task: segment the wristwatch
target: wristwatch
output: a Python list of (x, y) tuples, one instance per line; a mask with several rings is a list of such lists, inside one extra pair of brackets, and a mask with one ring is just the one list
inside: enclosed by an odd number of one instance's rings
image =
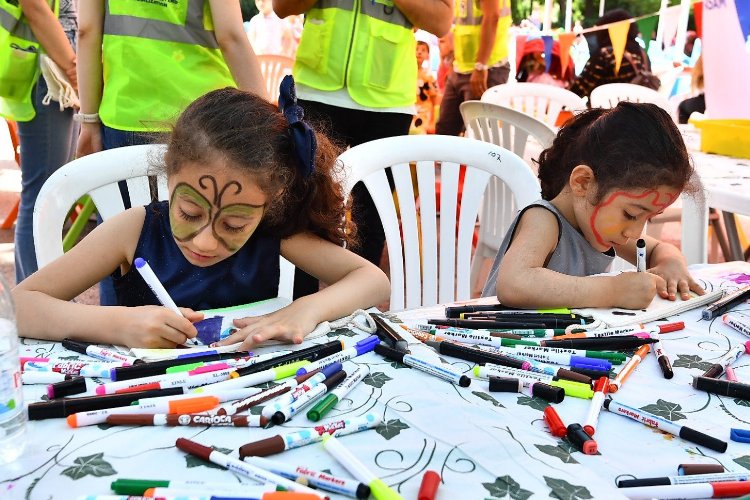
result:
[(99, 123), (100, 121), (98, 113), (93, 113), (89, 114), (81, 113), (80, 112), (73, 115), (73, 121), (80, 123)]
[(489, 69), (489, 65), (478, 62), (476, 62), (475, 65), (475, 70), (482, 71), (486, 71)]

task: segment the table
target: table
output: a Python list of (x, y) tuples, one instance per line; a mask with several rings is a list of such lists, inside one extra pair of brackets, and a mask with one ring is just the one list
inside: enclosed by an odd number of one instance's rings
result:
[(705, 190), (705, 204), (688, 195), (682, 195), (681, 248), (689, 264), (707, 262), (707, 232), (709, 207), (722, 211), (733, 260), (744, 260), (743, 250), (740, 245), (735, 221), (734, 214), (750, 215), (750, 159), (742, 159), (700, 152), (700, 132), (691, 125), (685, 126), (680, 125), (680, 129)]
[[(521, 394), (487, 393), (487, 382), (474, 379), (468, 388), (461, 388), (371, 353), (354, 360), (355, 364), (367, 364), (371, 373), (332, 414), (358, 416), (372, 410), (384, 418), (382, 428), (340, 438), (356, 455), (406, 499), (415, 499), (424, 470), (434, 469), (444, 478), (437, 499), (509, 498), (611, 499), (622, 498), (614, 483), (617, 478), (675, 475), (678, 464), (717, 462), (734, 471), (750, 470), (750, 444), (730, 442), (728, 451), (722, 455), (613, 414), (602, 412), (596, 436), (601, 454), (586, 456), (549, 434), (541, 416), (547, 403)], [(188, 456), (174, 447), (176, 438), (185, 437), (235, 454), (242, 444), (278, 433), (278, 428), (260, 429), (192, 427), (114, 427), (102, 425), (71, 430), (62, 419), (29, 422), (29, 445), (21, 460), (0, 469), (0, 498), (67, 499), (86, 494), (107, 494), (114, 478), (200, 479), (218, 482), (251, 482), (227, 471)], [(654, 358), (648, 356), (615, 397), (619, 402), (642, 408), (728, 441), (729, 427), (750, 428), (750, 402), (694, 391), (688, 384), (733, 345), (749, 340), (719, 321), (703, 322), (698, 309), (681, 315), (687, 329), (664, 336), (664, 343), (674, 362), (675, 378), (664, 380)], [(705, 285), (733, 288), (750, 281), (750, 264), (738, 262), (692, 267), (696, 275)], [(271, 457), (287, 462), (349, 476), (319, 445), (311, 445)], [(569, 397), (555, 407), (566, 424), (584, 420), (589, 402)], [(24, 354), (84, 358), (61, 348), (60, 344), (24, 340)], [(441, 306), (388, 314), (390, 320), (413, 325), (443, 313)], [(735, 364), (738, 379), (750, 381), (750, 355)], [(39, 386), (25, 386), (26, 400), (37, 401), (45, 390)], [(287, 429), (312, 426), (302, 415), (282, 426)], [(341, 329), (315, 341), (324, 342), (339, 335), (359, 337), (365, 335)], [(456, 367), (468, 372), (472, 364), (446, 357)], [(746, 313), (750, 318), (750, 307), (742, 306)]]

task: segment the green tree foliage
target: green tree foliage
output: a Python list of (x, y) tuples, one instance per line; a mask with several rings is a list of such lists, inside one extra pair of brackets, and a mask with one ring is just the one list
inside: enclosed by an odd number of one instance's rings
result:
[[(640, 16), (657, 13), (660, 7), (660, 0), (605, 0), (605, 11), (617, 8), (624, 8), (634, 16)], [(573, 20), (580, 20), (584, 27), (591, 27), (599, 16), (599, 0), (573, 0)], [(512, 0), (512, 14), (514, 23), (518, 24), (524, 19), (531, 16), (535, 10), (540, 19), (543, 13), (544, 4), (543, 0)], [(553, 0), (552, 15), (552, 28), (558, 28), (564, 25), (565, 0)], [(680, 0), (670, 0), (670, 5), (678, 4)]]

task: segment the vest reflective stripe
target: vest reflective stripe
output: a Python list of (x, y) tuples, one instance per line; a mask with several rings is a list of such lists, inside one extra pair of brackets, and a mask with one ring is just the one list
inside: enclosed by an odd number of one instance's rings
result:
[(29, 25), (24, 21), (20, 21), (0, 6), (0, 24), (5, 30), (10, 32), (13, 31), (16, 36), (33, 43), (38, 43)]
[(105, 15), (104, 34), (134, 37), (148, 39), (190, 44), (215, 49), (219, 47), (213, 31), (206, 30), (202, 27), (202, 22), (197, 25), (191, 21), (203, 19), (203, 2), (199, 0), (190, 0), (188, 4), (188, 23), (183, 26), (164, 21), (134, 16), (122, 15), (112, 15), (109, 10), (109, 3), (105, 3)]
[(209, 29), (212, 25), (211, 13), (206, 0), (179, 0), (161, 3), (143, 2), (139, 0), (108, 0), (106, 4), (102, 55), (104, 83), (99, 115), (105, 125), (119, 130), (149, 132), (166, 131), (188, 104), (209, 91), (229, 86), (236, 86), (220, 50), (214, 33)]
[(402, 12), (397, 9), (390, 0), (319, 0), (314, 7), (305, 13), (305, 23), (293, 70), (295, 81), (322, 91), (336, 91), (345, 87), (353, 100), (361, 105), (375, 108), (404, 107), (414, 105), (417, 74), (415, 54), (416, 43), (412, 30), (412, 25)]
[[(465, 73), (473, 71), (476, 63), (481, 34), (481, 25), (483, 16), (478, 0), (456, 0), (454, 11), (454, 67), (458, 72)], [(491, 66), (506, 58), (508, 54), (507, 42), (509, 29), (512, 21), (509, 9), (505, 1), (501, 0), (501, 15), (497, 25), (495, 43), (490, 54), (487, 64)]]
[[(39, 56), (44, 50), (34, 35), (19, 6), (11, 5), (4, 1), (0, 6), (0, 29), (4, 32), (0, 35), (3, 45), (0, 51), (0, 116), (16, 121), (25, 122), (34, 119), (36, 112), (32, 99), (35, 87), (41, 72), (39, 64)], [(59, 4), (57, 0), (47, 0), (56, 19), (59, 15)]]

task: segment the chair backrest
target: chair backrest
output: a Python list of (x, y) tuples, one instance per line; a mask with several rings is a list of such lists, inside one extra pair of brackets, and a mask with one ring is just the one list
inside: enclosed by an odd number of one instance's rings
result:
[(284, 76), (292, 74), (292, 70), (294, 63), (294, 59), (286, 56), (278, 55), (265, 54), (257, 56), (261, 72), (265, 80), (268, 94), (271, 102), (277, 102), (279, 93), (279, 86)]
[[(466, 128), (468, 136), (503, 147), (512, 151), (520, 157), (526, 159), (526, 151), (529, 136), (536, 141), (537, 154), (543, 149), (551, 146), (556, 134), (550, 126), (534, 117), (508, 107), (481, 101), (466, 101), (459, 106)], [(499, 178), (495, 177), (490, 180), (483, 199), (479, 220), (480, 241), (496, 253), (507, 230), (517, 213), (516, 203), (511, 191)]]
[[(99, 152), (79, 158), (61, 167), (50, 176), (41, 189), (36, 201), (33, 218), (33, 231), (38, 264), (40, 268), (63, 254), (62, 229), (68, 212), (80, 197), (86, 194), (90, 195), (101, 217), (105, 220), (125, 210), (124, 202), (118, 185), (118, 181), (126, 181), (132, 206), (146, 205), (151, 201), (149, 174), (153, 175), (150, 166), (159, 161), (165, 150), (165, 146), (161, 144), (123, 147)], [(279, 286), (279, 296), (292, 298), (294, 266), (281, 257), (281, 278)], [(168, 198), (167, 179), (160, 173), (157, 177), (158, 198), (164, 200)]]
[(585, 100), (572, 92), (562, 88), (545, 84), (524, 82), (520, 83), (503, 84), (491, 87), (485, 91), (481, 98), (482, 101), (502, 105), (525, 113), (544, 122), (551, 127), (556, 127), (559, 114), (563, 110), (574, 113), (587, 108)]
[[(539, 185), (527, 165), (515, 154), (498, 146), (469, 138), (435, 135), (410, 135), (376, 140), (351, 148), (339, 157), (344, 166), (344, 187), (347, 194), (358, 181), (363, 181), (372, 196), (384, 228), (390, 264), (391, 294), (390, 309), (397, 310), (470, 298), (470, 279), (469, 274), (473, 236), (482, 195), (491, 176), (497, 176), (510, 187), (518, 206), (523, 207), (540, 197)], [(436, 174), (439, 170), (440, 182), (440, 212), (436, 211)], [(395, 187), (395, 200), (385, 172), (388, 167), (392, 171)], [(459, 198), (459, 175), (465, 166), (463, 191)], [(412, 180), (412, 169), (416, 170), (418, 205)]]
[(618, 102), (623, 101), (646, 103), (651, 103), (657, 105), (672, 115), (672, 109), (664, 95), (655, 90), (639, 85), (628, 83), (611, 83), (595, 87), (592, 91), (589, 98), (592, 107), (608, 108), (612, 108), (616, 106)]

